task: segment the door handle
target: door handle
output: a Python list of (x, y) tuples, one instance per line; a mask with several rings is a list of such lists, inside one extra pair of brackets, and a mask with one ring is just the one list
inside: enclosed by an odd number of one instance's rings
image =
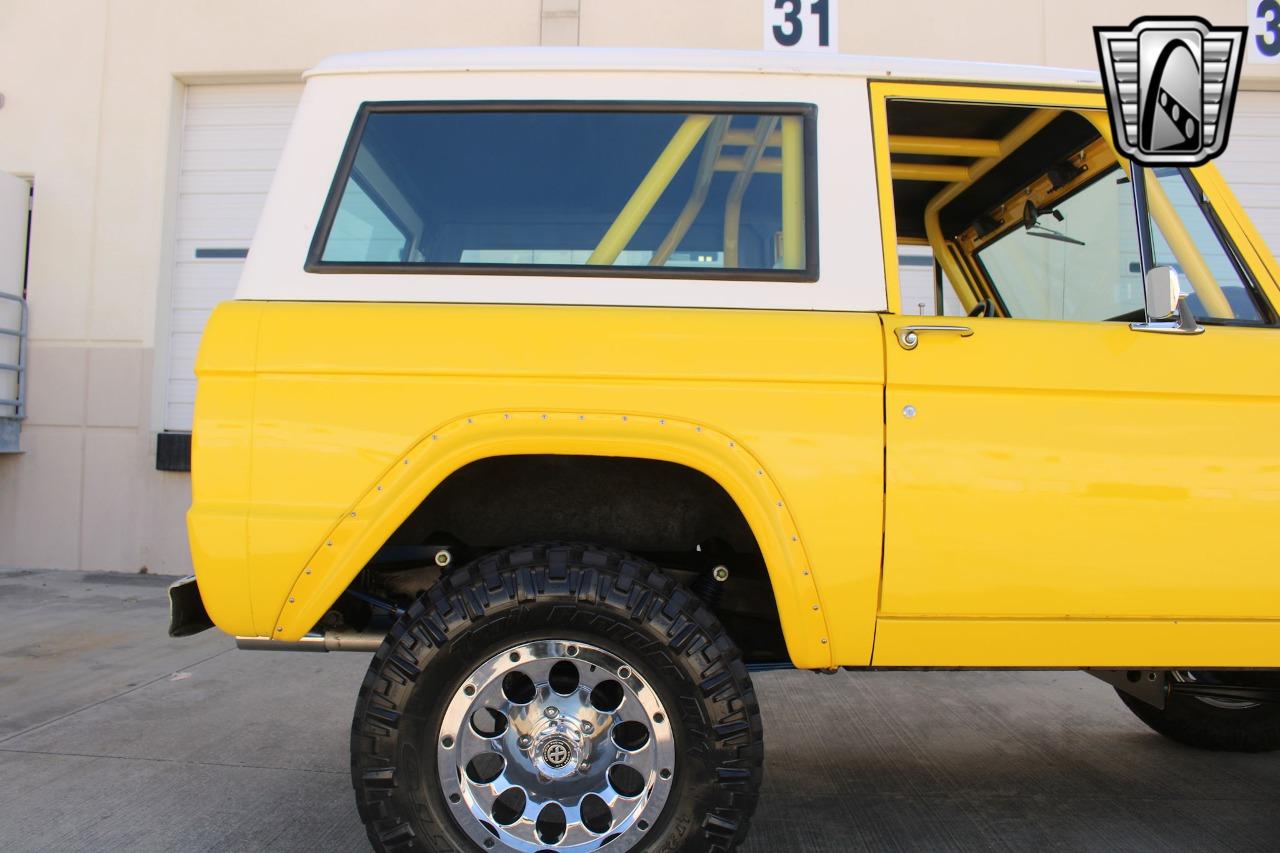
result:
[(970, 327), (954, 325), (912, 325), (896, 328), (894, 332), (900, 345), (906, 350), (911, 350), (917, 347), (919, 340), (919, 333), (928, 332), (955, 333), (963, 337), (973, 336), (973, 331)]

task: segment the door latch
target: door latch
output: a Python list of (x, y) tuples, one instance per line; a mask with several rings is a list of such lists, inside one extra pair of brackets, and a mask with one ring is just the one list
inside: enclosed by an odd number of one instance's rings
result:
[(912, 350), (918, 346), (920, 333), (929, 332), (953, 333), (965, 337), (973, 336), (973, 331), (970, 327), (954, 325), (912, 325), (896, 328), (894, 332), (900, 345), (906, 350)]

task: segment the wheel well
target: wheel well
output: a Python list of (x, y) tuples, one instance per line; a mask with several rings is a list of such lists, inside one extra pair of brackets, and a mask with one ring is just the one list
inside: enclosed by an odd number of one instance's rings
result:
[[(752, 661), (787, 661), (776, 603), (760, 548), (742, 512), (719, 484), (698, 470), (670, 462), (633, 458), (557, 455), (516, 455), (482, 459), (458, 469), (431, 492), (392, 535), (326, 616), (330, 627), (366, 623), (378, 616), (377, 600), (406, 604), (448, 570), (483, 555), (515, 544), (552, 540), (582, 541), (623, 550), (651, 560), (705, 600)], [(717, 581), (715, 569), (724, 566), (729, 579)]]

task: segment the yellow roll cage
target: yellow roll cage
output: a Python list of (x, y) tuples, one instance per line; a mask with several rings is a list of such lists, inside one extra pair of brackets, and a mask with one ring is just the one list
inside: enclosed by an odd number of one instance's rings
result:
[[(804, 174), (802, 117), (789, 115), (761, 115), (753, 131), (729, 127), (730, 115), (687, 115), (587, 259), (587, 265), (612, 265), (623, 251), (701, 140), (706, 139), (691, 193), (682, 210), (650, 260), (649, 266), (664, 266), (704, 206), (712, 178), (717, 171), (737, 173), (726, 200), (724, 219), (724, 266), (731, 268), (739, 265), (738, 249), (742, 201), (753, 175), (761, 173), (782, 174), (781, 265), (787, 269), (802, 269), (805, 265)], [(731, 156), (722, 153), (726, 146), (744, 147), (742, 155)], [(768, 149), (779, 149), (778, 156), (767, 156)]]

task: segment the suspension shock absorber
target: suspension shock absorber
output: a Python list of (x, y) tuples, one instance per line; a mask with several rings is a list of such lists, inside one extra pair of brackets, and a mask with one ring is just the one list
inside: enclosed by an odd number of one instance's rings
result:
[(691, 586), (692, 591), (701, 598), (708, 607), (713, 609), (718, 606), (723, 594), (723, 586), (730, 576), (730, 572), (727, 565), (721, 563), (713, 566), (695, 579)]

